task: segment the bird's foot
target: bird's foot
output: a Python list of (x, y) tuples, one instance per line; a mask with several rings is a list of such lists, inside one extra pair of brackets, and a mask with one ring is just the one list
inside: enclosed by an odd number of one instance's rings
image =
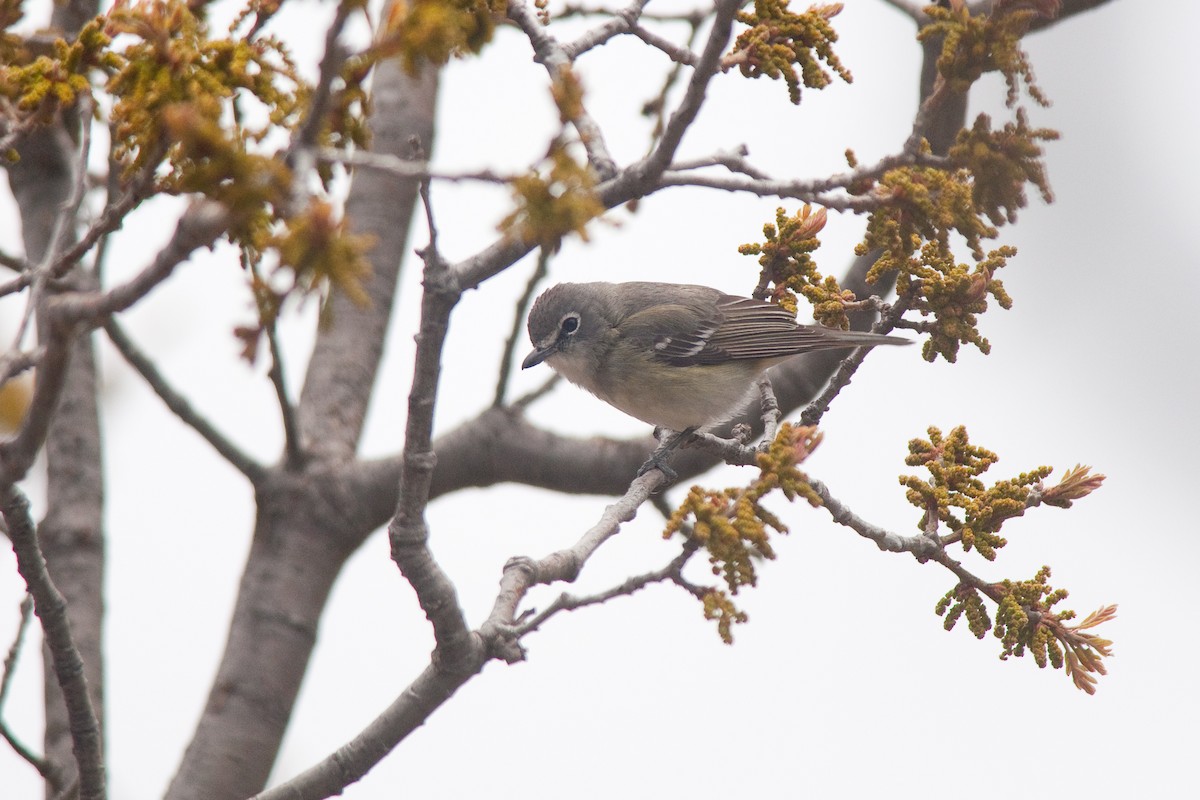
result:
[[(657, 469), (662, 472), (668, 484), (673, 483), (679, 478), (678, 473), (666, 463), (674, 450), (689, 440), (696, 431), (696, 427), (690, 427), (682, 431), (674, 433), (659, 445), (652, 453), (647, 461), (639, 469), (637, 473), (638, 478), (653, 469)], [(667, 429), (655, 428), (655, 438), (661, 438), (661, 432)]]

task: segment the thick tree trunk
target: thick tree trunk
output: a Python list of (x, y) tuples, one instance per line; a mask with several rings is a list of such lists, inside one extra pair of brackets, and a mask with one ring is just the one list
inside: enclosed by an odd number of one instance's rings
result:
[[(331, 325), (319, 333), (298, 408), (307, 467), (301, 472), (289, 473), (280, 466), (257, 489), (258, 514), (252, 547), (241, 583), (227, 644), (204, 712), (167, 795), (168, 800), (219, 800), (245, 797), (265, 788), (315, 642), (318, 623), (332, 584), (350, 553), (368, 534), (354, 493), (340, 489), (339, 469), (354, 457), (378, 367), (417, 194), (417, 183), (372, 170), (357, 171), (346, 207), (354, 231), (372, 235), (377, 242), (370, 253), (374, 273), (367, 285), (371, 305), (359, 308), (338, 293), (332, 298)], [(374, 81), (373, 150), (410, 158), (415, 136), (426, 153), (431, 149), (438, 72), (430, 67), (414, 79), (391, 61), (380, 65)]]

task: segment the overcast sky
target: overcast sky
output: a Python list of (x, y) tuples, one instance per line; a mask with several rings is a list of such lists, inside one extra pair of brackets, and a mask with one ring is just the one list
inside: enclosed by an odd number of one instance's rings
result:
[[(805, 505), (774, 504), (793, 531), (741, 602), (752, 618), (727, 648), (690, 598), (664, 587), (556, 619), (527, 641), (528, 663), (490, 665), (368, 777), (345, 793), (347, 798), (872, 797), (1177, 797), (1194, 788), (1198, 701), (1193, 606), (1200, 528), (1189, 500), (1200, 475), (1195, 307), (1200, 281), (1194, 238), (1197, 222), (1196, 2), (1115, 3), (1027, 40), (1039, 83), (1055, 105), (1031, 111), (1032, 122), (1062, 131), (1046, 158), (1057, 201), (1049, 207), (1036, 198), (999, 240), (1021, 251), (999, 275), (1016, 304), (983, 317), (992, 355), (963, 350), (957, 365), (922, 363), (915, 348), (875, 352), (823, 421), (825, 442), (806, 466), (864, 518), (907, 535), (919, 519), (898, 484), (908, 439), (964, 423), (975, 442), (1000, 452), (993, 480), (1049, 463), (1058, 474), (1080, 461), (1109, 476), (1103, 488), (1068, 512), (1040, 508), (1003, 529), (1010, 543), (991, 565), (970, 555), (970, 566), (987, 578), (1028, 578), (1045, 563), (1079, 614), (1119, 602), (1121, 616), (1099, 633), (1115, 641), (1115, 655), (1093, 698), (1028, 658), (1000, 663), (996, 640), (942, 630), (932, 606), (954, 583), (946, 570), (879, 550)], [(202, 707), (221, 647), (254, 516), (249, 488), (104, 349), (109, 510), (108, 730), (112, 797), (153, 798), (165, 789)], [(788, 106), (783, 86), (720, 75), (682, 157), (746, 144), (756, 164), (785, 176), (814, 177), (839, 169), (847, 146), (865, 163), (896, 149), (909, 131), (919, 58), (909, 22), (877, 0), (847, 0), (838, 52), (856, 78)], [(377, 532), (354, 557), (336, 587), (274, 780), (290, 777), (359, 731), (427, 664), (432, 635)], [(221, 253), (197, 257), (126, 319), (178, 386), (249, 451), (271, 460), (282, 442), (265, 373), (238, 362), (232, 328), (250, 317), (237, 263)], [(757, 239), (779, 203), (692, 189), (666, 191), (596, 227), (590, 244), (569, 243), (554, 263), (552, 280), (654, 278), (750, 292), (757, 273), (736, 245)], [(503, 562), (515, 553), (539, 556), (576, 540), (609, 502), (506, 486), (455, 493), (430, 508), (434, 552), (454, 579), (472, 625), (489, 612)], [(504, 30), (482, 59), (448, 68), (435, 158), (444, 167), (522, 168), (544, 151), (555, 116), (525, 40)], [(437, 429), (445, 432), (489, 404), (510, 305), (533, 265), (525, 263), (466, 297), (453, 318)], [(621, 163), (641, 155), (647, 128), (633, 113), (654, 89), (665, 59), (634, 42), (615, 41), (579, 62), (591, 106)], [(418, 285), (408, 268), (363, 452), (377, 456), (400, 448)], [(504, 209), (504, 192), (434, 186), (442, 247), (453, 260), (486, 246)], [(576, 589), (598, 588), (662, 564), (676, 548), (660, 539), (661, 518), (648, 508), (590, 563)], [(566, 432), (634, 435), (645, 427), (568, 386), (530, 410), (540, 423)], [(5, 716), (26, 741), (40, 745), (40, 671), (28, 645)], [(140, 268), (171, 231), (162, 217), (142, 215), (117, 238), (112, 278)], [(831, 215), (817, 259), (835, 273), (861, 233), (861, 218)], [(10, 552), (0, 553), (0, 647), (11, 641), (23, 588)], [(303, 58), (320, 35), (314, 3), (298, 1), (281, 29)], [(3, 798), (41, 796), (30, 770), (0, 747)], [(297, 311), (286, 323), (291, 378), (302, 376), (313, 315)], [(1004, 120), (1002, 83), (986, 79), (972, 108)], [(745, 472), (728, 468), (702, 477), (705, 486), (745, 483)], [(520, 374), (517, 391), (539, 384), (544, 374)], [(560, 589), (531, 596), (541, 606)]]

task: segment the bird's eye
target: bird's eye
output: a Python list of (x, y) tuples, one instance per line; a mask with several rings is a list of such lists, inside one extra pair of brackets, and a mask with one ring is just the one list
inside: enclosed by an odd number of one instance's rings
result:
[(564, 317), (560, 324), (560, 331), (564, 334), (572, 334), (579, 328), (579, 316), (573, 314)]

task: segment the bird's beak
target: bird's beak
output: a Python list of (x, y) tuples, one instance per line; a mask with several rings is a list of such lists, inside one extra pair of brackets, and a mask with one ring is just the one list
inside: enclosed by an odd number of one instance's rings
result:
[(555, 344), (553, 344), (544, 348), (536, 349), (527, 355), (522, 363), (521, 368), (524, 369), (540, 364), (549, 356), (556, 352), (557, 348)]

